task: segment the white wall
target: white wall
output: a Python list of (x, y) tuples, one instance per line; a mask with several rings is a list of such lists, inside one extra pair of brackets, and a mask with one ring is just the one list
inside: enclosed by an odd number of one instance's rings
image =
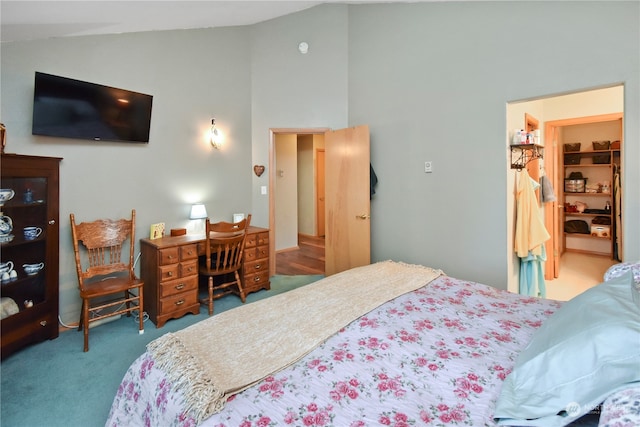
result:
[[(269, 128), (337, 128), (368, 123), (371, 133), (371, 160), (379, 180), (372, 206), (372, 261), (395, 259), (443, 268), (450, 275), (506, 288), (508, 279), (507, 191), (510, 174), (505, 167), (506, 104), (510, 101), (536, 98), (621, 83), (625, 83), (625, 210), (626, 258), (640, 259), (640, 167), (631, 167), (640, 160), (640, 2), (435, 2), (429, 3), (346, 5), (327, 4), (253, 26), (221, 29), (159, 32), (1, 44), (1, 119), (8, 127), (8, 152), (62, 156), (61, 218), (74, 211), (80, 218), (123, 215), (134, 206), (138, 209), (138, 235), (143, 237), (149, 224), (164, 220), (169, 228), (186, 225), (190, 202), (203, 200), (212, 218), (230, 218), (233, 212), (253, 213), (253, 225), (268, 226), (268, 195), (261, 195), (260, 187), (268, 184), (269, 169), (258, 179), (251, 170), (254, 164), (269, 165)], [(30, 135), (33, 72), (38, 70), (154, 94), (151, 142), (141, 147), (46, 139)], [(61, 311), (66, 321), (74, 320), (79, 309), (68, 224), (61, 223)], [(228, 138), (223, 151), (212, 151), (201, 138), (213, 115)], [(299, 54), (296, 46), (303, 40), (310, 44), (308, 55)], [(426, 175), (423, 170), (424, 161), (433, 160), (434, 172)], [(398, 235), (398, 226), (412, 231)]]

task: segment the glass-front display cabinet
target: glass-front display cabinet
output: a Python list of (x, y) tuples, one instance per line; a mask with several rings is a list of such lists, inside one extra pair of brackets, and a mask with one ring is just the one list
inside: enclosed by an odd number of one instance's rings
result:
[(1, 339), (1, 355), (3, 359), (29, 344), (58, 337), (59, 287), (59, 168), (60, 158), (44, 157), (10, 154), (1, 154), (0, 219), (0, 249)]

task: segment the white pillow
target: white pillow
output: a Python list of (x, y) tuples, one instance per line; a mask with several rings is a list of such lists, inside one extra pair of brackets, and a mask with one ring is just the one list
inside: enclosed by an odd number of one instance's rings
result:
[(564, 426), (588, 412), (612, 393), (640, 380), (640, 295), (633, 284), (632, 272), (628, 272), (623, 275), (589, 289), (566, 303), (543, 323), (535, 333), (531, 341), (518, 357), (515, 367), (505, 380), (495, 408), (494, 419), (499, 425), (518, 426)]

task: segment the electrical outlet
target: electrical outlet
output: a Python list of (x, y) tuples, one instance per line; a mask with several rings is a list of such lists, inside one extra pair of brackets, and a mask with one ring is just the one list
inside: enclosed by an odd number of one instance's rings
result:
[(432, 161), (426, 161), (424, 165), (424, 169), (425, 173), (431, 173), (433, 172), (432, 167)]

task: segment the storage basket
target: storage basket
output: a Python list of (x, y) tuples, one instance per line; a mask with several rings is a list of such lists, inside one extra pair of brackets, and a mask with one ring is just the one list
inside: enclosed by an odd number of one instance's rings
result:
[(620, 149), (621, 147), (621, 141), (617, 140), (618, 141), (613, 141), (610, 146), (611, 149)]
[(594, 141), (592, 142), (593, 146), (593, 150), (606, 150), (610, 149), (610, 141)]
[(565, 179), (564, 187), (565, 187), (564, 191), (568, 193), (584, 193), (587, 179), (583, 178), (584, 179)]
[(581, 145), (580, 141), (576, 143), (565, 143), (564, 146), (564, 151), (567, 152), (573, 152), (580, 151)]
[(591, 225), (590, 229), (591, 233), (591, 236), (608, 238), (611, 235), (610, 230), (610, 226), (606, 225)]
[(593, 164), (609, 164), (610, 162), (610, 154), (601, 154), (597, 155), (594, 155), (592, 159), (593, 160)]
[(564, 164), (567, 165), (575, 165), (580, 164), (581, 160), (581, 155), (577, 154), (565, 154), (564, 157)]

